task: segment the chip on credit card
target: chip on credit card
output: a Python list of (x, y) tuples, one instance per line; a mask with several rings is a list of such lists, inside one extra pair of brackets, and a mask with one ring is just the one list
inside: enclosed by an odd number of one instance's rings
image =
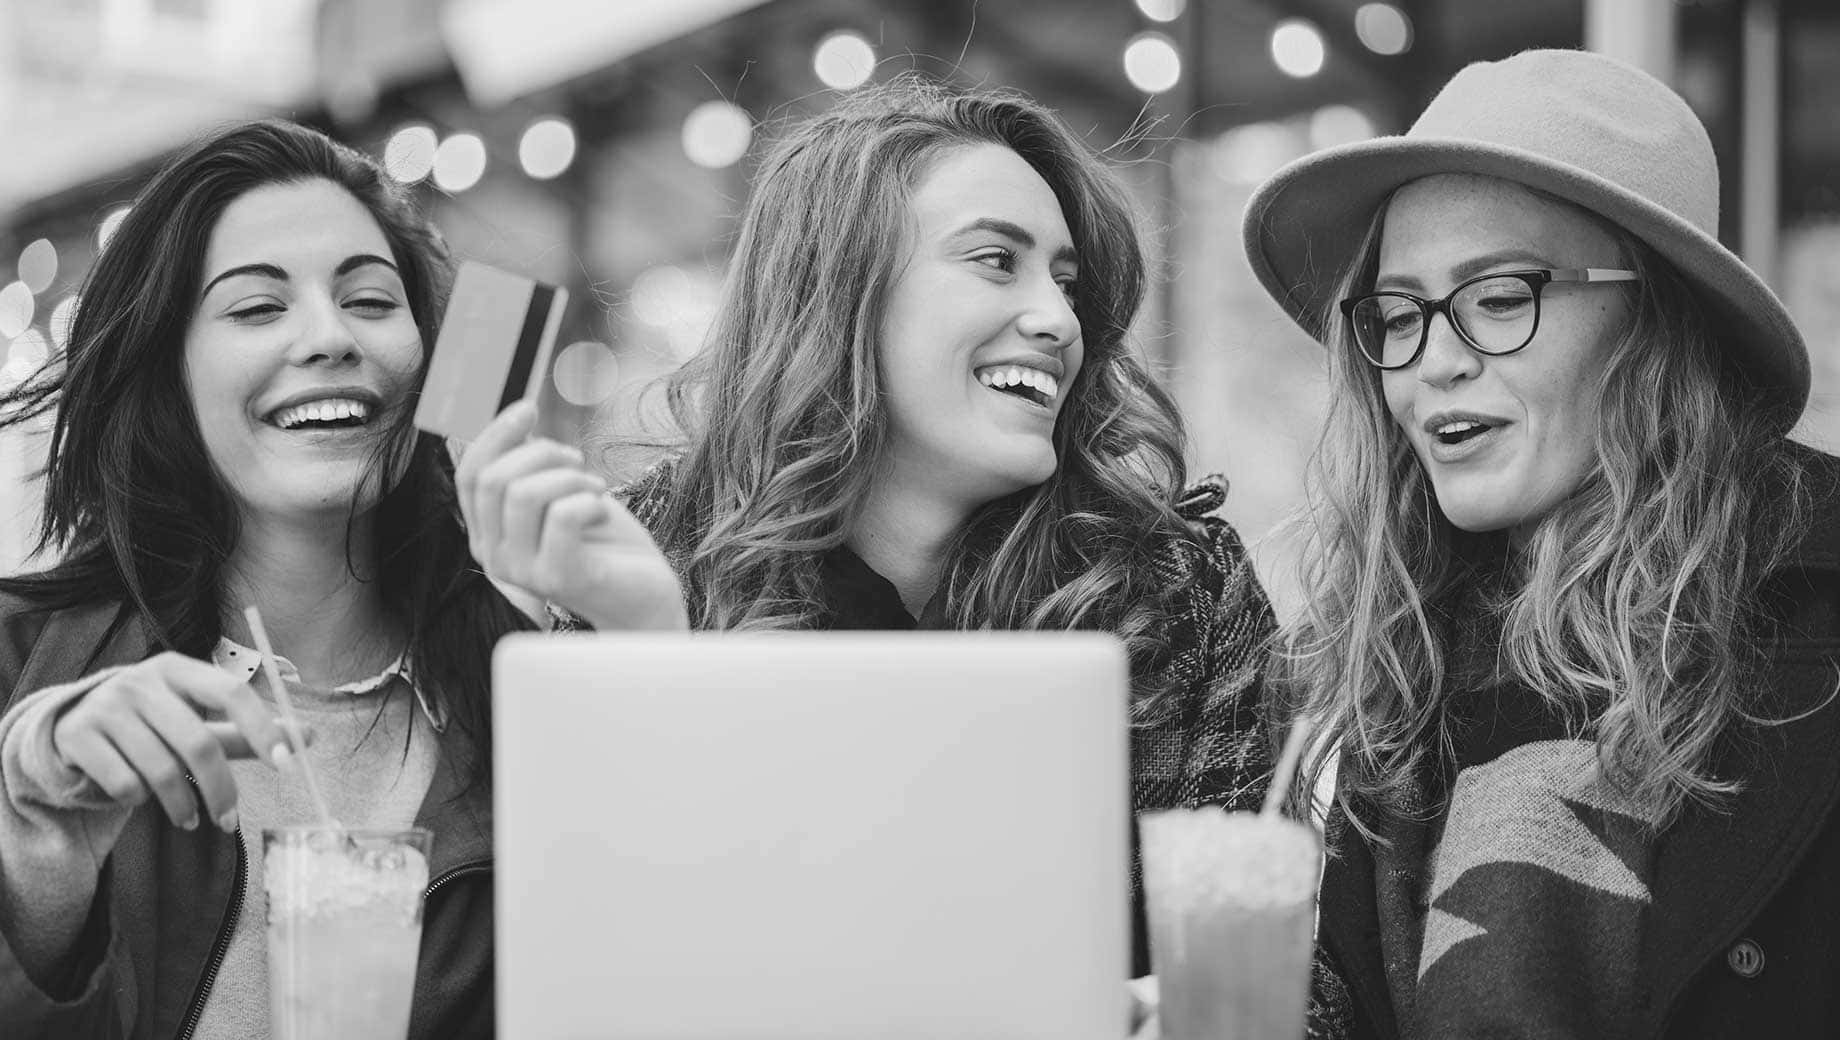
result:
[(517, 401), (537, 395), (548, 370), (568, 296), (567, 290), (472, 261), (463, 263), (456, 275), (415, 414), (415, 426), (425, 431), (465, 442), (473, 441), (500, 411)]

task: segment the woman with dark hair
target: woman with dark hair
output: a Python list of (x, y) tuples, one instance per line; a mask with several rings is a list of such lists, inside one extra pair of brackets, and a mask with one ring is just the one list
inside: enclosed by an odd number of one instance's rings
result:
[(1320, 452), (1309, 608), (1288, 641), (1285, 676), (1330, 735), (1315, 774), (1341, 755), (1320, 913), (1322, 941), (1355, 997), (1363, 1037), (1838, 1036), (1840, 878), (1840, 461), (1785, 439), (1810, 393), (1807, 349), (1765, 283), (1717, 241), (1718, 173), (1711, 143), (1691, 108), (1662, 82), (1612, 59), (1577, 51), (1532, 51), (1458, 72), (1406, 134), (1330, 149), (1283, 169), (1253, 196), (1244, 229), (1255, 272), (1294, 317), (1328, 346), (1332, 405)]
[[(1179, 414), (1126, 338), (1146, 284), (1140, 242), (1124, 194), (1104, 164), (1052, 112), (1010, 93), (959, 93), (911, 80), (857, 93), (788, 133), (762, 161), (704, 351), (671, 380), (668, 399), (685, 440), (681, 453), (627, 488), (629, 508), (651, 530), (685, 582), (692, 626), (707, 629), (1093, 629), (1119, 634), (1132, 661), (1134, 808), (1255, 804), (1268, 780), (1270, 753), (1260, 714), (1260, 668), (1274, 617), (1234, 530), (1212, 513), (1225, 494), (1218, 482), (1187, 490)], [(499, 455), (470, 453), (460, 467), (463, 503), (475, 530), (489, 530), (493, 502), (551, 465), (542, 448), (527, 447)], [(487, 540), (474, 549), (491, 574), (571, 607), (570, 597), (541, 577), (502, 562)], [(1137, 974), (1149, 970), (1141, 920), (1140, 874), (1133, 864)]]
[[(263, 938), (260, 828), (312, 819), (297, 773), (303, 756), (315, 767), (334, 817), (349, 826), (399, 829), (414, 824), (435, 833), (412, 1018), (414, 1037), (486, 1036), (493, 1029), (489, 657), (497, 636), (529, 624), (482, 575), (468, 553), (444, 446), (409, 423), (447, 279), (446, 254), (434, 232), (374, 162), (302, 126), (262, 121), (225, 131), (178, 156), (142, 190), (82, 286), (67, 349), (26, 384), (0, 397), (0, 423), (17, 423), (54, 410), (40, 548), (59, 557), (46, 571), (0, 581), (0, 1011), (8, 1036), (266, 1036), (268, 980)], [(242, 613), (255, 605), (267, 621), (282, 678), (312, 731), (305, 745), (282, 737)], [(651, 552), (653, 582), (675, 599), (675, 578), (642, 535), (632, 558)], [(602, 625), (626, 624), (635, 616), (598, 613), (592, 600), (579, 607)], [(579, 495), (610, 516), (620, 507), (592, 492)], [(581, 535), (556, 527), (551, 542)]]

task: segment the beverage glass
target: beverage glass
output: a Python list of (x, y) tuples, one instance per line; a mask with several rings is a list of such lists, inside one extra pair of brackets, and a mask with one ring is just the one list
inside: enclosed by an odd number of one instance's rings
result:
[(420, 937), (423, 896), (428, 882), (429, 831), (419, 829), (393, 831), (300, 826), (263, 830), (271, 1020), (275, 1040), (402, 1040), (407, 1035)]
[(1146, 813), (1140, 819), (1143, 865), (1154, 968), (1158, 978), (1160, 1030), (1165, 1040), (1296, 1040), (1304, 1036), (1311, 972), (1316, 894), (1322, 850), (1313, 827), (1281, 817), (1205, 807)]

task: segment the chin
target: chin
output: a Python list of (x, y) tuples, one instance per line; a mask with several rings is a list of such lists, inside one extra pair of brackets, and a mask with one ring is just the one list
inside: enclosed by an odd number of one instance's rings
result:
[(1440, 512), (1452, 526), (1467, 533), (1482, 534), (1503, 530), (1514, 526), (1518, 519), (1501, 508), (1501, 503), (1488, 495), (1453, 495), (1439, 494), (1437, 498)]
[(1050, 480), (1057, 471), (1057, 460), (1051, 448), (1044, 450), (1001, 459), (988, 459), (983, 478), (990, 491), (988, 500), (993, 500), (1038, 486)]

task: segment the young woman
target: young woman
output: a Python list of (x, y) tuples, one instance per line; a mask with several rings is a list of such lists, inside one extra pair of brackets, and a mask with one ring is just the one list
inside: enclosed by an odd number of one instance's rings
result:
[[(481, 575), (467, 552), (444, 446), (408, 424), (447, 278), (445, 254), (433, 232), (376, 164), (304, 127), (266, 121), (234, 128), (183, 153), (147, 184), (84, 282), (66, 354), (0, 402), (0, 422), (15, 423), (55, 407), (41, 548), (60, 555), (47, 571), (0, 581), (0, 1015), (9, 1036), (245, 1037), (269, 1032), (260, 836), (263, 826), (311, 822), (297, 760), (311, 762), (336, 819), (352, 827), (426, 827), (435, 834), (410, 1035), (420, 1037), (486, 1036), (493, 1031), (489, 656), (495, 637), (528, 623)], [(640, 623), (633, 601), (676, 599), (675, 578), (642, 533), (629, 556), (651, 555), (650, 593), (636, 567), (625, 590), (579, 604), (600, 625)], [(305, 747), (283, 739), (242, 611), (259, 607), (283, 676), (312, 733)], [(608, 555), (572, 527), (546, 532), (579, 559)], [(604, 495), (578, 494), (584, 529), (620, 512)]]
[[(1122, 191), (1097, 157), (1051, 113), (1013, 94), (961, 94), (911, 81), (859, 93), (786, 134), (762, 162), (732, 259), (722, 302), (702, 354), (672, 380), (669, 401), (687, 440), (678, 456), (628, 488), (629, 504), (683, 576), (693, 626), (711, 629), (1103, 629), (1122, 636), (1133, 662), (1135, 809), (1206, 803), (1248, 807), (1263, 793), (1271, 759), (1260, 713), (1260, 668), (1273, 617), (1236, 534), (1212, 512), (1225, 491), (1216, 483), (1186, 491), (1180, 417), (1126, 338), (1145, 289), (1141, 247)], [(532, 444), (504, 454), (470, 451), (460, 471), (475, 529), (489, 530), (494, 503), (566, 459), (559, 448)], [(493, 575), (572, 605), (546, 578), (501, 562), (490, 544), (474, 547)], [(1139, 929), (1137, 973), (1149, 970)]]
[(1589, 52), (1533, 51), (1459, 72), (1406, 135), (1332, 149), (1288, 166), (1257, 192), (1246, 215), (1247, 249), (1267, 289), (1328, 346), (1333, 403), (1321, 450), (1311, 609), (1289, 638), (1288, 675), (1341, 748), (1320, 937), (1353, 992), (1364, 1036), (1829, 1036), (1840, 1032), (1839, 951), (1829, 937), (1840, 922), (1840, 702), (1840, 462), (1785, 440), (1809, 393), (1804, 342), (1769, 289), (1717, 241), (1718, 173), (1707, 135), (1683, 100), (1649, 75)]

